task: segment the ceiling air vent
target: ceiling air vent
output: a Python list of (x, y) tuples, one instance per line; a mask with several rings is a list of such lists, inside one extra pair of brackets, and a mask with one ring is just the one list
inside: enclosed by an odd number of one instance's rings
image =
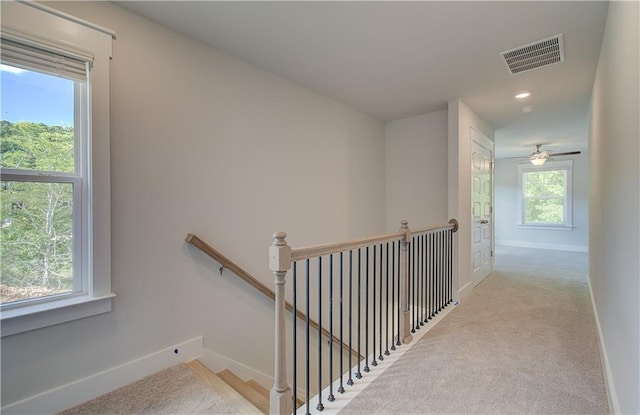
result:
[(511, 74), (519, 73), (563, 62), (564, 60), (563, 40), (562, 33), (554, 36), (506, 51), (500, 53), (504, 59), (506, 65)]

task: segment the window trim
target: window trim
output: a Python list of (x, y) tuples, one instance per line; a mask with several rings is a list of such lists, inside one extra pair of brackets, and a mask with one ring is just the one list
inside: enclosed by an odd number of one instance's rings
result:
[[(59, 45), (62, 50), (74, 50), (90, 53), (93, 58), (87, 93), (88, 102), (77, 102), (76, 112), (79, 106), (86, 108), (88, 124), (79, 126), (89, 132), (91, 138), (76, 150), (87, 155), (76, 159), (81, 163), (74, 174), (69, 175), (69, 181), (78, 176), (80, 168), (84, 179), (80, 181), (82, 198), (78, 221), (83, 223), (81, 232), (86, 239), (80, 248), (79, 254), (82, 258), (82, 276), (88, 276), (81, 285), (82, 292), (49, 297), (44, 302), (37, 298), (12, 307), (3, 307), (0, 316), (2, 337), (100, 314), (111, 310), (111, 299), (115, 296), (111, 291), (110, 204), (110, 147), (109, 106), (109, 65), (112, 55), (112, 44), (115, 34), (109, 30), (78, 19), (37, 3), (27, 2), (2, 2), (2, 31), (13, 36), (18, 34), (29, 40), (39, 39), (47, 46)], [(33, 171), (35, 181), (65, 180), (64, 175), (45, 173), (44, 178)], [(17, 172), (3, 171), (3, 179), (8, 178)], [(21, 181), (31, 175), (21, 175)], [(47, 180), (47, 174), (57, 177)]]
[[(531, 164), (518, 164), (517, 206), (518, 218), (517, 227), (527, 229), (552, 230), (573, 230), (572, 199), (573, 201), (572, 186), (572, 180), (573, 160), (564, 160), (562, 161), (547, 161), (543, 166), (535, 166)], [(525, 216), (524, 205), (524, 174), (532, 172), (551, 171), (563, 169), (566, 173), (564, 204), (564, 221), (562, 224), (546, 223), (526, 223), (524, 220)]]

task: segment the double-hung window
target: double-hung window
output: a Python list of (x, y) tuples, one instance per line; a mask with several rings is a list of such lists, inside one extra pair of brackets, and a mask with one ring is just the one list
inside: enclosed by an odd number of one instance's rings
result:
[(109, 235), (109, 133), (108, 84), (112, 34), (38, 5), (10, 2), (2, 5), (3, 15), (0, 48), (1, 105), (0, 126), (0, 301), (3, 336), (109, 311), (111, 306)]
[(572, 160), (566, 161), (549, 161), (542, 166), (524, 165), (518, 165), (518, 197), (519, 225), (527, 227), (566, 229), (572, 229), (572, 194), (571, 190), (572, 176)]

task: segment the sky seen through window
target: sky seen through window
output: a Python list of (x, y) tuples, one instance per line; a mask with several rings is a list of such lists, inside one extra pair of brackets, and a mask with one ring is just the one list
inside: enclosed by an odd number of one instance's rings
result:
[(73, 127), (74, 101), (74, 81), (33, 71), (25, 70), (2, 64), (0, 68), (0, 101), (1, 119), (11, 122), (28, 121), (50, 125)]

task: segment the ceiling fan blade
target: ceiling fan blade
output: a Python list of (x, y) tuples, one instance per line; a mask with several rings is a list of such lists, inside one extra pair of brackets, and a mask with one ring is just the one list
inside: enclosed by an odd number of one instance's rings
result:
[(549, 155), (555, 157), (559, 156), (576, 155), (582, 154), (581, 153), (581, 151), (574, 151), (570, 152), (554, 153), (553, 153)]

